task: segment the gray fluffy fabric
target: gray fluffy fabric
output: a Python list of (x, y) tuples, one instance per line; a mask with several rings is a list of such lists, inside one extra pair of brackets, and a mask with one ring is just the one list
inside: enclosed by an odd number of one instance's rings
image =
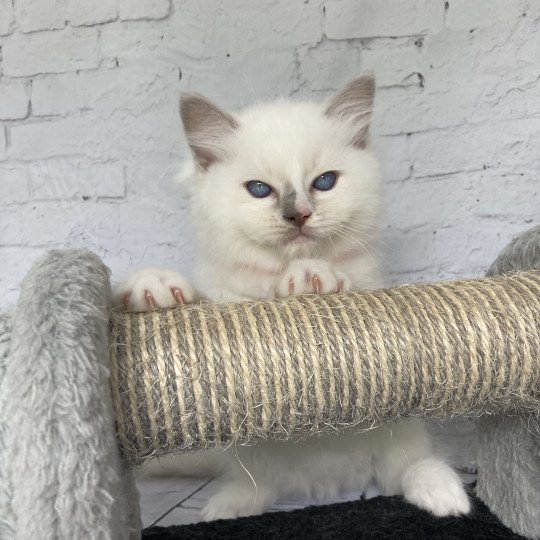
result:
[(501, 275), (519, 271), (540, 269), (540, 226), (536, 226), (531, 229), (514, 238), (502, 251), (490, 267), (486, 274), (488, 276)]
[(12, 315), (11, 340), (9, 336), (9, 314), (3, 314), (0, 323), (0, 408), (0, 539), (128, 539), (141, 537), (138, 498), (131, 472), (123, 469), (116, 440), (109, 386), (108, 331), (108, 306), (110, 298), (109, 271), (97, 257), (86, 250), (52, 251), (37, 263), (22, 283), (20, 299)]
[[(540, 539), (540, 411), (519, 417), (485, 416), (480, 418), (478, 424), (478, 464), (479, 474), (476, 494), (483, 500), (505, 525), (521, 535)], [(523, 270), (540, 269), (540, 226), (537, 226), (514, 239), (502, 252), (489, 269), (486, 275), (497, 275)]]

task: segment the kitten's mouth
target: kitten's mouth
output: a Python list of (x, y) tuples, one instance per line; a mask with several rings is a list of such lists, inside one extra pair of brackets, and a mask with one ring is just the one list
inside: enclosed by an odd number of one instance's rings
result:
[(289, 234), (288, 237), (289, 242), (297, 244), (302, 244), (314, 240), (315, 238), (314, 234), (310, 231), (302, 229), (296, 229)]

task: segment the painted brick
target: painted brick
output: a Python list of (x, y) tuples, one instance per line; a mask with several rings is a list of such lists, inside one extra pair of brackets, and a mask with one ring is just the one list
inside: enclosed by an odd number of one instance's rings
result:
[(360, 46), (352, 47), (348, 43), (324, 41), (314, 47), (308, 46), (299, 52), (299, 73), (302, 84), (306, 86), (311, 90), (335, 90), (361, 72), (361, 57)]
[(513, 80), (505, 80), (498, 85), (495, 91), (484, 92), (480, 107), (476, 107), (471, 116), (478, 120), (482, 120), (487, 121), (494, 118), (528, 118), (540, 116), (540, 99), (537, 98), (540, 94), (540, 76), (535, 78), (527, 78), (523, 80), (517, 77)]
[(57, 73), (98, 67), (98, 34), (96, 28), (68, 28), (62, 31), (40, 32), (26, 35), (22, 34), (15, 34), (9, 37), (5, 42), (2, 49), (4, 74), (10, 76), (29, 76), (42, 73)]
[(430, 81), (426, 78), (426, 88), (411, 87), (401, 88), (384, 88), (379, 90), (376, 102), (375, 118), (381, 134), (392, 134), (407, 133), (459, 126), (470, 124), (488, 123), (500, 120), (526, 119), (540, 115), (540, 101), (538, 97), (540, 90), (540, 79), (531, 80), (527, 78), (522, 82), (518, 79), (507, 75), (494, 84), (478, 81), (465, 85), (457, 84), (444, 91), (431, 91)]
[(0, 195), (0, 205), (26, 202), (29, 197), (29, 186), (28, 171), (24, 168), (13, 168), (0, 166), (0, 184), (1, 188)]
[(426, 80), (426, 87), (433, 91), (449, 91), (449, 81), (459, 79), (461, 88), (465, 89), (473, 83), (479, 81), (481, 85), (492, 84), (497, 84), (502, 77), (516, 73), (516, 64), (515, 51), (505, 47), (500, 47), (492, 42), (486, 43), (480, 39), (480, 35), (463, 30), (464, 31), (449, 31), (434, 35), (427, 36), (424, 41), (423, 52), (420, 62), (420, 71)]
[(485, 167), (511, 173), (538, 171), (540, 166), (540, 156), (537, 151), (540, 146), (540, 123), (535, 119), (519, 120), (502, 122), (492, 125), (468, 126), (467, 125), (450, 130), (416, 133), (410, 137), (410, 154), (414, 164), (414, 174), (418, 177), (423, 177), (470, 170), (480, 170)]
[[(469, 121), (477, 103), (478, 96), (474, 93), (458, 87), (443, 93), (425, 91), (417, 87), (397, 87), (379, 89), (376, 103), (375, 116), (375, 122), (381, 135), (387, 135), (402, 134), (439, 128), (459, 126)], [(459, 101), (459, 107), (451, 106)]]
[(100, 153), (100, 126), (85, 117), (81, 118), (68, 118), (45, 122), (13, 125), (10, 130), (11, 138), (10, 155), (15, 158), (28, 160), (33, 159), (42, 159), (61, 155), (78, 154), (95, 155)]
[(325, 3), (325, 21), (324, 30), (327, 37), (333, 39), (341, 39), (383, 37), (404, 36), (431, 33), (436, 33), (442, 29), (444, 16), (444, 3), (427, 0), (402, 0), (398, 2), (391, 0), (330, 0)]
[(17, 0), (15, 3), (15, 11), (17, 26), (18, 29), (24, 32), (28, 32), (40, 30), (50, 30), (64, 28), (66, 23), (66, 0), (48, 0), (45, 2), (42, 0)]
[(304, 44), (314, 44), (320, 41), (322, 37), (322, 26), (320, 18), (320, 10), (317, 3), (305, 2), (277, 2), (273, 0), (266, 0), (257, 3), (247, 2), (243, 0), (234, 0), (228, 4), (228, 9), (220, 11), (215, 23), (216, 39), (215, 43), (218, 47), (215, 52), (223, 49), (218, 45), (226, 39), (228, 52), (232, 54), (236, 51), (240, 52), (246, 50), (244, 43), (249, 42), (258, 48), (271, 47), (275, 49), (284, 49)]
[(25, 83), (15, 82), (7, 82), (0, 80), (0, 119), (5, 120), (12, 120), (25, 118), (28, 114), (29, 110), (29, 99)]
[(87, 200), (91, 198), (121, 198), (125, 196), (124, 166), (119, 163), (98, 163), (83, 159), (57, 158), (44, 161), (33, 162), (28, 168), (32, 189), (32, 198), (36, 200), (65, 200), (78, 199)]
[(174, 208), (169, 208), (169, 213), (186, 210), (189, 206), (189, 185), (179, 178), (179, 174), (183, 161), (187, 156), (189, 152), (184, 142), (180, 127), (180, 119), (173, 117), (173, 121), (177, 122), (176, 137), (172, 144), (177, 157), (174, 161), (170, 161), (170, 149), (163, 145), (158, 151), (154, 152), (142, 161), (134, 159), (125, 163), (126, 193), (130, 201), (141, 199), (152, 200), (159, 204), (169, 207), (174, 200)]
[(464, 221), (456, 221), (450, 226), (441, 227), (435, 225), (428, 228), (411, 229), (406, 227), (389, 226), (384, 232), (383, 240), (387, 248), (386, 252), (385, 269), (388, 276), (387, 284), (412, 283), (422, 281), (427, 282), (468, 277), (482, 277), (502, 249), (511, 239), (532, 226), (530, 218), (508, 219), (501, 220), (500, 216), (486, 218), (470, 218)]
[(127, 109), (138, 113), (142, 109), (161, 103), (170, 92), (164, 80), (150, 70), (130, 69), (119, 68), (99, 71), (83, 71), (75, 73), (60, 74), (43, 77), (33, 81), (32, 92), (32, 103), (34, 115), (50, 115), (71, 113), (84, 109), (92, 109), (97, 111), (110, 113), (116, 110)]
[(100, 204), (93, 201), (74, 201), (61, 203), (37, 203), (20, 207), (5, 207), (0, 210), (0, 235), (4, 246), (17, 246), (22, 245), (34, 247), (48, 246), (53, 247), (85, 247), (92, 243), (96, 243), (96, 239), (101, 239), (102, 245), (109, 243), (118, 236), (118, 208), (116, 204)]
[(202, 3), (198, 0), (186, 0), (174, 13), (171, 18), (171, 24), (174, 29), (170, 36), (171, 41), (175, 43), (175, 48), (192, 58), (210, 57), (225, 58), (228, 53), (233, 57), (244, 54), (251, 49), (270, 50), (288, 50), (301, 45), (318, 43), (322, 38), (322, 24), (320, 7), (317, 2), (289, 2), (270, 0), (265, 0), (258, 2), (248, 2), (244, 0), (232, 0), (227, 3), (227, 9), (212, 9), (212, 3), (207, 1)]
[(137, 2), (133, 2), (133, 0), (119, 0), (119, 6), (118, 6), (120, 18), (124, 20), (149, 19), (160, 19), (166, 17), (169, 13), (171, 8), (170, 4), (170, 0), (138, 0)]
[(16, 18), (18, 28), (24, 32), (58, 29), (64, 28), (68, 22), (72, 26), (88, 25), (101, 23), (113, 20), (118, 16), (117, 0), (86, 0), (82, 2), (78, 0), (16, 0)]
[[(380, 42), (375, 46), (372, 45), (362, 51), (362, 68), (365, 70), (371, 70), (375, 73), (378, 87), (391, 86), (419, 86), (421, 80), (419, 76), (420, 68), (421, 47), (417, 46), (414, 39), (410, 39), (405, 41), (400, 41), (398, 46), (393, 42), (396, 40), (376, 40)], [(417, 43), (423, 42), (416, 39)]]
[(105, 117), (98, 116), (88, 111), (69, 117), (11, 126), (11, 144), (9, 150), (10, 158), (26, 160), (39, 160), (58, 157), (86, 156), (97, 162), (110, 160), (132, 162), (143, 162), (146, 156), (155, 152), (164, 152), (168, 159), (179, 153), (181, 132), (176, 98), (165, 107), (137, 115), (121, 110)]
[(11, 31), (14, 19), (13, 6), (12, 0), (0, 0), (0, 35), (8, 35)]
[[(468, 30), (480, 27), (488, 27), (493, 30), (496, 25), (500, 28), (501, 25), (510, 29), (515, 25), (516, 21), (514, 17), (508, 15), (513, 12), (521, 15), (528, 12), (530, 8), (530, 2), (523, 0), (514, 0), (510, 11), (508, 2), (504, 0), (490, 0), (488, 3), (481, 0), (453, 0), (449, 2), (449, 7), (446, 14), (445, 26), (451, 30), (458, 29), (464, 29)], [(532, 7), (533, 12), (539, 9)]]
[[(386, 271), (390, 274), (389, 283), (393, 284), (412, 283), (422, 281), (427, 282), (464, 277), (478, 277), (484, 274), (495, 256), (487, 253), (485, 246), (492, 246), (497, 243), (492, 222), (470, 219), (467, 223), (456, 221), (450, 227), (433, 224), (428, 227), (418, 228), (401, 227), (394, 225), (385, 230), (384, 241), (387, 247)], [(508, 225), (504, 240), (499, 241), (498, 252), (519, 229)], [(521, 221), (521, 232), (528, 227)], [(395, 272), (396, 264), (400, 266), (400, 272)]]
[[(245, 53), (206, 63), (204, 67), (198, 67), (193, 62), (191, 70), (189, 64), (185, 67), (184, 90), (200, 92), (204, 88), (207, 95), (225, 107), (239, 107), (260, 100), (274, 99), (281, 96), (292, 94), (298, 87), (299, 83), (297, 79), (295, 51), (283, 50), (261, 50), (255, 49)], [(246, 73), (258, 72), (257, 77), (251, 78)], [(223, 80), (227, 81), (226, 87), (223, 86)]]
[(66, 18), (72, 26), (91, 25), (115, 20), (118, 16), (118, 9), (117, 0), (87, 0), (83, 1), (77, 0), (67, 0), (68, 4), (67, 7)]
[(0, 159), (2, 159), (2, 154), (5, 152), (7, 144), (5, 132), (5, 126), (0, 123)]
[[(118, 22), (105, 25), (100, 31), (100, 57), (111, 66), (135, 66), (137, 70), (146, 71), (152, 70), (154, 74), (169, 70), (172, 66), (179, 67), (185, 58), (183, 49), (169, 46), (170, 40), (167, 34), (167, 27), (163, 21), (157, 21), (152, 24), (145, 21), (125, 22)], [(189, 48), (190, 44), (186, 43), (185, 48)]]
[[(147, 201), (137, 201), (136, 203), (124, 202), (119, 205), (120, 227), (120, 233), (123, 238), (128, 238), (132, 241), (140, 241), (148, 238), (149, 231), (152, 231), (152, 235), (154, 239), (154, 243), (165, 244), (170, 244), (178, 240), (178, 238), (183, 236), (183, 231), (185, 228), (182, 223), (186, 221), (186, 212), (178, 212), (174, 214), (170, 213), (165, 202)], [(145, 252), (151, 245), (145, 245)], [(185, 238), (179, 242), (185, 243)]]
[[(493, 29), (487, 28), (472, 32), (465, 30), (450, 30), (426, 37), (423, 44), (419, 70), (424, 76), (426, 89), (432, 92), (441, 92), (456, 91), (459, 86), (463, 94), (474, 93), (485, 101), (492, 96), (498, 98), (513, 86), (521, 91), (523, 86), (535, 85), (538, 81), (538, 72), (535, 59), (540, 48), (540, 24), (530, 24), (523, 28), (524, 19), (518, 15), (510, 19), (515, 24), (514, 32), (497, 32)], [(459, 84), (451, 85), (449, 81), (459, 80)], [(512, 47), (507, 46), (509, 41), (513, 43)]]
[[(467, 223), (498, 217), (503, 221), (508, 220), (534, 218), (537, 212), (538, 196), (540, 186), (531, 181), (530, 176), (517, 174), (503, 175), (487, 170), (476, 172), (470, 172), (423, 180), (412, 180), (388, 186), (385, 196), (388, 207), (392, 209), (392, 218), (397, 223), (407, 224), (410, 229), (422, 227), (451, 228), (458, 222)], [(411, 204), (415, 199), (425, 202), (422, 212), (418, 212), (416, 206)], [(500, 197), (500, 193), (510, 193), (515, 190), (513, 196)]]
[(375, 133), (373, 144), (375, 153), (379, 160), (380, 164), (381, 177), (384, 182), (397, 182), (405, 180), (410, 177), (411, 162), (408, 153), (408, 141), (406, 136), (388, 137), (378, 136)]

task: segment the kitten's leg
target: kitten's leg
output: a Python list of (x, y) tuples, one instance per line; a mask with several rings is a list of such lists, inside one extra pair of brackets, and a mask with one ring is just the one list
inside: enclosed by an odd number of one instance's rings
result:
[(299, 259), (301, 260), (292, 261), (285, 270), (278, 278), (275, 285), (275, 297), (283, 297), (297, 294), (316, 293), (325, 293), (346, 291), (350, 289), (351, 282), (348, 276), (342, 272), (332, 267), (327, 261), (316, 259)]
[(382, 442), (381, 447), (375, 456), (375, 471), (378, 482), (383, 492), (388, 495), (401, 494), (411, 503), (438, 516), (459, 515), (469, 513), (470, 503), (458, 474), (442, 460), (433, 456), (426, 432), (419, 421), (407, 420), (387, 427), (387, 436)]
[(458, 474), (448, 465), (438, 458), (430, 457), (418, 461), (406, 468), (402, 478), (402, 486), (405, 499), (419, 507), (431, 512), (436, 516), (461, 515), (470, 512), (470, 502)]
[(237, 478), (230, 481), (215, 495), (211, 497), (200, 513), (205, 521), (209, 521), (217, 519), (228, 519), (245, 516), (261, 514), (277, 500), (277, 494), (267, 486), (263, 485), (258, 485), (256, 489), (254, 485), (249, 479)]
[(152, 268), (146, 268), (135, 273), (113, 290), (113, 303), (116, 307), (130, 311), (141, 312), (155, 309), (172, 307), (179, 304), (192, 303), (198, 300), (198, 294), (186, 278), (182, 275), (176, 272)]

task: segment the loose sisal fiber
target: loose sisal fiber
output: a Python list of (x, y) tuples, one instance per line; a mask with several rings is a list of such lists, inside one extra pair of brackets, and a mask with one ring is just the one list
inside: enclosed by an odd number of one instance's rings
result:
[(339, 294), (296, 296), (269, 302), (247, 302), (235, 304), (201, 304), (145, 313), (112, 313), (111, 328), (112, 390), (119, 438), (125, 458), (135, 465), (151, 455), (247, 442), (268, 438), (283, 439), (354, 426), (364, 429), (405, 416), (446, 417), (455, 414), (512, 413), (519, 410), (540, 409), (540, 272), (531, 271), (505, 276)]

